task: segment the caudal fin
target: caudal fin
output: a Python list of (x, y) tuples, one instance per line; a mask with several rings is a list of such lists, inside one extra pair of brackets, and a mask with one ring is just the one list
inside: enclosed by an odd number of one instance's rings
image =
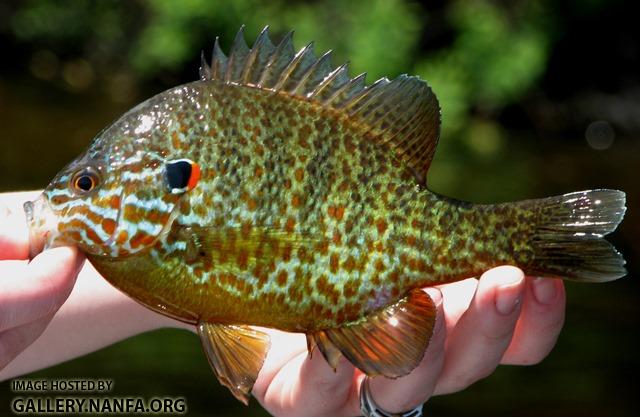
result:
[(608, 242), (602, 237), (614, 231), (622, 220), (625, 212), (625, 195), (622, 191), (602, 189), (578, 192), (543, 199), (526, 201), (519, 203), (537, 213), (537, 220), (531, 244), (534, 253), (533, 262), (526, 269), (526, 273), (543, 276), (555, 276), (583, 282), (606, 282), (626, 276), (625, 261), (621, 254)]

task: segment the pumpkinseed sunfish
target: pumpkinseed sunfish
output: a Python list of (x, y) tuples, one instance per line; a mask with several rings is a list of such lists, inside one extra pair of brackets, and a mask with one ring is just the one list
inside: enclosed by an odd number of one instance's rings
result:
[(334, 368), (341, 354), (368, 376), (400, 377), (415, 368), (423, 357), (434, 327), (435, 306), (422, 287), (465, 279), (502, 264), (518, 265), (526, 274), (588, 282), (610, 281), (626, 275), (623, 257), (602, 237), (615, 229), (625, 213), (625, 195), (622, 191), (600, 189), (541, 199), (489, 205), (458, 201), (428, 191), (425, 179), (440, 133), (440, 107), (430, 87), (418, 77), (403, 75), (366, 86), (364, 74), (350, 79), (347, 66), (331, 67), (329, 52), (317, 59), (310, 44), (295, 53), (290, 33), (275, 47), (264, 29), (250, 50), (241, 28), (226, 58), (216, 39), (210, 64), (202, 60), (200, 80), (164, 91), (135, 107), (97, 135), (88, 150), (62, 170), (35, 201), (24, 204), (31, 231), (31, 256), (50, 246), (77, 245), (110, 283), (153, 311), (197, 326), (207, 358), (220, 381), (246, 404), (269, 347), (269, 336), (248, 326), (262, 326), (306, 334), (310, 354), (316, 347)]

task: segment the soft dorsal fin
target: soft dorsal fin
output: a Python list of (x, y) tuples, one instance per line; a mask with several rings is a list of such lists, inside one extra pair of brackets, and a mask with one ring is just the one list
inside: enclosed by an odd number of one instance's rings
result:
[(370, 86), (366, 86), (365, 73), (350, 79), (347, 64), (335, 68), (330, 64), (331, 51), (316, 58), (312, 42), (296, 53), (292, 41), (292, 31), (275, 47), (268, 36), (268, 28), (264, 28), (251, 49), (245, 43), (243, 26), (235, 37), (228, 58), (222, 51), (216, 38), (211, 63), (207, 63), (203, 56), (200, 74), (201, 80), (218, 80), (230, 85), (238, 85), (285, 93), (345, 112), (351, 120), (360, 125), (377, 140), (390, 146), (415, 174), (419, 182), (423, 183), (436, 148), (440, 130), (440, 108), (436, 97), (426, 82), (415, 76), (402, 75), (391, 81), (384, 77)]

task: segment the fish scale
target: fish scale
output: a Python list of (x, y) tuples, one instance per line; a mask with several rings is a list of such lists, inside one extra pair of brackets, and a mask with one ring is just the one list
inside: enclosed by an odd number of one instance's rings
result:
[(59, 173), (37, 201), (25, 204), (31, 230), (32, 255), (46, 246), (76, 244), (110, 283), (152, 310), (197, 326), (206, 355), (219, 380), (246, 403), (269, 346), (268, 337), (249, 324), (306, 333), (310, 353), (317, 348), (334, 369), (341, 354), (368, 376), (398, 377), (409, 373), (422, 359), (435, 325), (436, 310), (432, 300), (421, 288), (472, 277), (500, 264), (514, 264), (533, 275), (602, 283), (625, 275), (624, 258), (602, 237), (616, 229), (625, 212), (625, 194), (615, 190), (591, 190), (543, 199), (485, 205), (463, 202), (433, 193), (426, 188), (426, 175), (438, 140), (441, 115), (436, 97), (423, 80), (404, 75), (365, 86), (364, 75), (349, 79), (346, 65), (332, 68), (329, 53), (316, 58), (311, 43), (296, 54), (289, 34), (276, 48), (264, 29), (251, 49), (246, 45), (241, 29), (226, 57), (216, 41), (211, 63), (203, 61), (198, 81), (170, 89), (135, 107), (99, 134), (86, 152)]

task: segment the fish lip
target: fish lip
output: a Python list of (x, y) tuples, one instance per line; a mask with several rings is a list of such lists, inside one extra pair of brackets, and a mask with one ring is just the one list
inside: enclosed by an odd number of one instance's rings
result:
[(43, 193), (36, 200), (25, 202), (23, 205), (29, 232), (29, 261), (34, 258), (45, 249), (50, 246), (55, 236), (49, 227), (53, 225), (52, 221), (54, 216), (53, 212), (48, 203)]

